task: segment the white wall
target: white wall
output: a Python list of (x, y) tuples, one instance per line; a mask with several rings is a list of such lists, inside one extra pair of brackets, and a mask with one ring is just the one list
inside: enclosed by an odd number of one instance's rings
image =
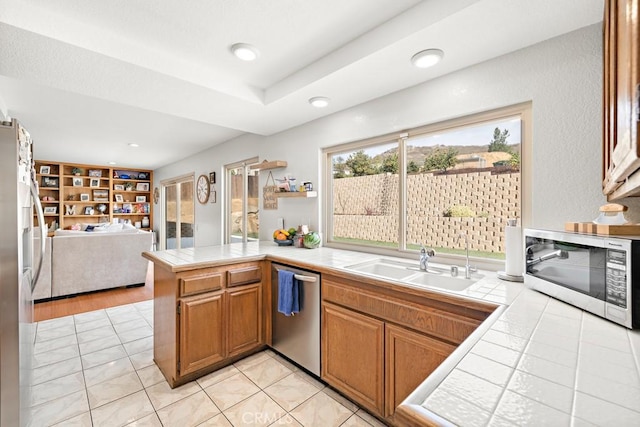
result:
[[(196, 155), (155, 171), (156, 186), (160, 180), (191, 172), (198, 174), (216, 170), (221, 177), (223, 165), (256, 155), (263, 159), (288, 161), (289, 167), (272, 171), (277, 178), (289, 173), (299, 180), (311, 180), (317, 188), (320, 182), (319, 153), (322, 147), (361, 139), (532, 100), (533, 111), (532, 208), (530, 226), (562, 229), (565, 221), (589, 221), (597, 215), (598, 207), (606, 201), (600, 190), (601, 172), (602, 48), (600, 24), (568, 34), (390, 95), (377, 99), (269, 137), (244, 135)], [(261, 239), (268, 239), (276, 224), (276, 218), (283, 217), (287, 227), (308, 221), (316, 229), (320, 224), (320, 199), (279, 199), (279, 209), (275, 211), (260, 210)], [(217, 185), (219, 203), (196, 206), (196, 245), (220, 244), (222, 238), (221, 217), (223, 206), (221, 194), (223, 187), (220, 179)], [(267, 172), (261, 175), (261, 188), (265, 183)], [(155, 215), (157, 229), (161, 215)]]

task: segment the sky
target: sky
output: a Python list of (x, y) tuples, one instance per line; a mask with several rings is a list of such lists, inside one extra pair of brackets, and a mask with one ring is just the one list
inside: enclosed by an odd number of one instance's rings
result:
[[(521, 142), (521, 121), (519, 117), (510, 118), (452, 130), (420, 137), (410, 138), (409, 143), (413, 146), (435, 146), (439, 145), (454, 146), (483, 145), (488, 145), (492, 139), (494, 130), (497, 127), (502, 130), (506, 129), (510, 132), (506, 142), (509, 144), (517, 144)], [(396, 144), (386, 144), (364, 149), (365, 153), (372, 157), (382, 153), (394, 147)], [(340, 155), (346, 159), (350, 153)]]

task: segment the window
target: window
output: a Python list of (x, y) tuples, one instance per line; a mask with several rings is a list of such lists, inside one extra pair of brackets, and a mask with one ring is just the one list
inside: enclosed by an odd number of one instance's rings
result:
[(259, 199), (258, 201), (259, 170), (250, 170), (250, 165), (257, 163), (258, 159), (252, 158), (225, 166), (226, 175), (227, 196), (225, 200), (226, 206), (226, 212), (225, 221), (226, 225), (225, 238), (225, 243), (242, 242), (259, 239)]
[(504, 227), (508, 219), (523, 218), (521, 160), (529, 124), (530, 104), (512, 107), (415, 129), (398, 134), (326, 149), (327, 179), (326, 205), (332, 214), (326, 217), (327, 242), (329, 246), (362, 246), (378, 252), (416, 251), (423, 245), (434, 248), (440, 256), (463, 255), (465, 245), (461, 235), (468, 237), (471, 256), (483, 259), (504, 259)]
[(194, 211), (195, 206), (194, 201), (194, 175), (189, 175), (161, 182), (164, 196), (163, 223), (162, 230), (164, 249), (188, 248), (194, 246), (194, 228), (195, 224)]

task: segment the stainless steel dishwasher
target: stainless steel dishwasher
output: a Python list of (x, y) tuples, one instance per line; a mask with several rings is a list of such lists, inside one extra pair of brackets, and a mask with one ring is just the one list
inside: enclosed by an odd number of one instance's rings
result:
[[(320, 275), (284, 265), (272, 263), (271, 279), (272, 289), (272, 345), (274, 349), (315, 375), (320, 376)], [(292, 316), (286, 316), (278, 311), (278, 273), (282, 270), (293, 272), (300, 285), (300, 308), (299, 313)]]

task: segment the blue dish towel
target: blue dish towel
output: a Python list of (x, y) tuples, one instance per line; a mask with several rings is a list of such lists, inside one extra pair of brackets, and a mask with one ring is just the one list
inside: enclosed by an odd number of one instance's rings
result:
[(299, 285), (298, 280), (294, 278), (294, 273), (289, 271), (279, 270), (278, 273), (278, 311), (286, 316), (290, 316), (295, 313), (299, 313)]

